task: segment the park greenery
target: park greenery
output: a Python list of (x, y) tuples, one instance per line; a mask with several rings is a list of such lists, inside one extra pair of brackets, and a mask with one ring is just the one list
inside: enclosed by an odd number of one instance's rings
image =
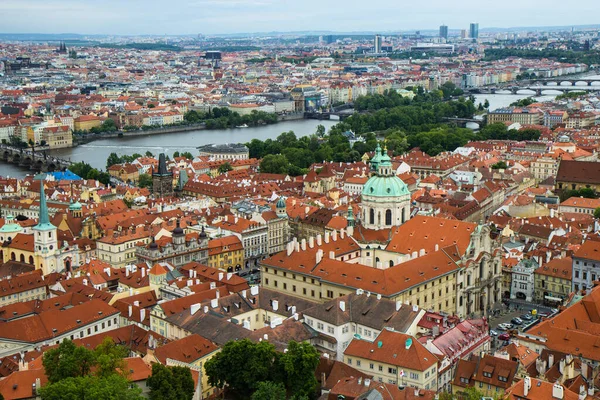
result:
[(526, 97), (528, 98), (520, 99), (510, 104), (510, 106), (515, 107), (526, 107), (537, 102), (534, 97)]
[(193, 160), (194, 158), (194, 157), (191, 152), (183, 152), (175, 151), (173, 154), (173, 158), (183, 157), (189, 160)]
[[(261, 172), (283, 174), (294, 176), (305, 174), (313, 163), (319, 163), (324, 161), (345, 162), (358, 162), (364, 153), (374, 151), (378, 139), (384, 139), (387, 147), (395, 156), (403, 154), (416, 147), (433, 156), (445, 151), (452, 151), (474, 140), (537, 140), (540, 136), (540, 132), (534, 129), (516, 130), (508, 130), (504, 124), (499, 123), (485, 126), (478, 132), (448, 124), (444, 119), (453, 117), (470, 118), (476, 110), (471, 99), (443, 100), (446, 96), (453, 97), (454, 88), (450, 85), (446, 85), (446, 95), (441, 89), (438, 94), (424, 93), (419, 90), (412, 100), (402, 97), (395, 91), (360, 97), (355, 102), (355, 107), (362, 112), (354, 114), (345, 120), (335, 125), (326, 134), (324, 126), (319, 126), (313, 135), (297, 138), (294, 132), (284, 132), (275, 139), (260, 140), (254, 139), (248, 143), (250, 157), (262, 159), (260, 166)], [(351, 144), (348, 135), (350, 131), (363, 138)]]
[(278, 119), (277, 115), (273, 113), (269, 113), (262, 111), (253, 110), (250, 114), (242, 115), (225, 107), (215, 107), (205, 112), (193, 110), (188, 111), (184, 115), (184, 122), (193, 124), (200, 123), (204, 123), (207, 129), (225, 129), (243, 125), (254, 126), (277, 123)]
[[(138, 158), (145, 156), (139, 153), (135, 153), (131, 155), (123, 155), (119, 156), (116, 152), (111, 152), (107, 160), (106, 169), (113, 165), (126, 163), (130, 163), (136, 160)], [(149, 150), (145, 154), (146, 157), (155, 157)], [(179, 153), (177, 152), (177, 153), (179, 157)]]
[(110, 184), (110, 175), (106, 172), (100, 171), (97, 169), (90, 166), (90, 164), (83, 162), (72, 163), (68, 168), (69, 170), (83, 179), (93, 179), (98, 181), (105, 185)]
[(231, 397), (238, 398), (250, 398), (254, 400), (279, 399), (306, 399), (314, 397), (317, 389), (318, 383), (315, 376), (315, 371), (319, 362), (319, 354), (313, 346), (307, 343), (288, 342), (287, 352), (277, 352), (273, 344), (266, 341), (255, 343), (247, 339), (229, 342), (223, 346), (222, 351), (205, 363), (205, 368), (208, 378), (209, 384), (218, 388), (224, 388)]
[[(83, 346), (78, 346), (71, 340), (64, 340), (58, 347), (48, 350), (44, 353), (42, 362), (48, 379), (48, 384), (39, 389), (41, 400), (103, 400), (107, 399), (120, 400), (143, 400), (142, 389), (128, 380), (129, 371), (125, 359), (129, 354), (129, 349), (124, 346), (115, 344), (111, 337), (105, 337), (101, 344), (93, 350)], [(193, 396), (195, 389), (194, 382), (189, 368), (181, 367), (167, 367), (160, 364), (154, 364), (152, 370), (152, 376), (148, 378), (147, 382), (150, 389), (149, 398), (153, 400), (190, 400)]]
[(516, 57), (530, 59), (539, 59), (546, 58), (568, 63), (582, 63), (587, 65), (600, 64), (600, 51), (591, 51), (587, 52), (583, 51), (576, 51), (545, 48), (547, 49), (528, 49), (504, 48), (502, 49), (486, 49), (485, 54), (484, 61), (495, 61), (504, 59), (510, 57)]
[(563, 100), (576, 99), (580, 97), (584, 96), (588, 93), (581, 91), (573, 91), (571, 92), (566, 92), (557, 96), (556, 96), (555, 100)]

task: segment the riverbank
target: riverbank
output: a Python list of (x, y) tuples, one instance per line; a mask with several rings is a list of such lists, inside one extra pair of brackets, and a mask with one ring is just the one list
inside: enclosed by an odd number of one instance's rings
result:
[[(77, 135), (73, 136), (73, 143), (74, 147), (78, 145), (90, 143), (97, 140), (120, 138), (129, 138), (150, 136), (155, 135), (177, 133), (207, 130), (207, 129), (204, 123), (198, 124), (182, 125), (163, 127), (148, 130), (126, 131), (118, 131), (105, 133)], [(268, 125), (275, 126), (281, 122), (301, 120), (305, 118), (303, 113), (294, 113), (292, 114), (282, 115), (278, 116), (278, 123)], [(249, 127), (247, 129), (264, 127), (268, 124), (253, 127)], [(240, 130), (247, 128), (235, 128)]]

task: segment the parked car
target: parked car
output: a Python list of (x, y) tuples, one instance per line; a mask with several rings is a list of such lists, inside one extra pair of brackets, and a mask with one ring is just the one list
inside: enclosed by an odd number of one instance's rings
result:
[(490, 330), (489, 334), (491, 335), (489, 336), (498, 336), (498, 332), (497, 332), (494, 330)]
[(555, 314), (559, 312), (559, 310), (555, 308), (552, 308), (551, 310), (553, 314)]
[(542, 312), (538, 312), (538, 316), (541, 317), (547, 317), (551, 314), (549, 312), (543, 311)]
[(506, 323), (505, 326), (507, 330), (512, 329), (516, 328), (515, 327), (515, 325), (508, 323)]
[(519, 317), (523, 320), (529, 321), (533, 320), (533, 316), (530, 314), (524, 314)]
[(505, 325), (506, 324), (499, 324), (496, 329), (500, 331), (506, 331), (507, 329)]
[(523, 324), (523, 320), (522, 320), (518, 317), (516, 317), (511, 320), (511, 322), (515, 325), (521, 325)]
[(507, 333), (503, 333), (498, 336), (498, 339), (502, 340), (506, 340), (505, 341), (510, 339), (510, 335)]

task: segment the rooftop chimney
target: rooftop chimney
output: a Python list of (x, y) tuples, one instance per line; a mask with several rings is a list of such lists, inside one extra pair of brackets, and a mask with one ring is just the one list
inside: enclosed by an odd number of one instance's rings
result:
[(309, 237), (308, 245), (310, 249), (314, 248), (315, 242), (315, 240), (313, 236)]
[(531, 387), (531, 379), (529, 376), (525, 376), (527, 377), (524, 377), (523, 389), (523, 393), (525, 397), (527, 397), (530, 389)]
[(557, 383), (555, 383), (552, 390), (552, 396), (555, 400), (556, 399), (562, 400), (564, 397), (564, 390), (563, 386)]
[(316, 253), (316, 262), (317, 264), (320, 263), (323, 257), (323, 251), (322, 249), (318, 249), (318, 251)]
[(301, 249), (304, 251), (306, 251), (306, 239), (303, 238), (301, 242)]
[(329, 231), (326, 231), (324, 235), (324, 241), (325, 243), (329, 243), (330, 239), (330, 236)]
[(317, 246), (321, 246), (322, 244), (322, 238), (321, 234), (319, 234), (316, 236), (316, 240)]
[(202, 307), (200, 303), (197, 303), (190, 306), (192, 307), (190, 309), (191, 315), (193, 315), (199, 311)]

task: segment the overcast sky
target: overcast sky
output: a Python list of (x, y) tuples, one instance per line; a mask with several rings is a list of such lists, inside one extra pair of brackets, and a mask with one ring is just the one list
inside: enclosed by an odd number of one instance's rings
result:
[(480, 22), (480, 28), (494, 27), (577, 25), (598, 23), (597, 16), (600, 9), (598, 0), (580, 0), (576, 1), (554, 0), (539, 1), (529, 0), (431, 0), (422, 2), (410, 0), (186, 0), (0, 0), (0, 33), (61, 33), (104, 34), (206, 34), (250, 32), (318, 30), (348, 31), (390, 31), (424, 29), (435, 29), (444, 22), (452, 29), (467, 29), (470, 22)]

